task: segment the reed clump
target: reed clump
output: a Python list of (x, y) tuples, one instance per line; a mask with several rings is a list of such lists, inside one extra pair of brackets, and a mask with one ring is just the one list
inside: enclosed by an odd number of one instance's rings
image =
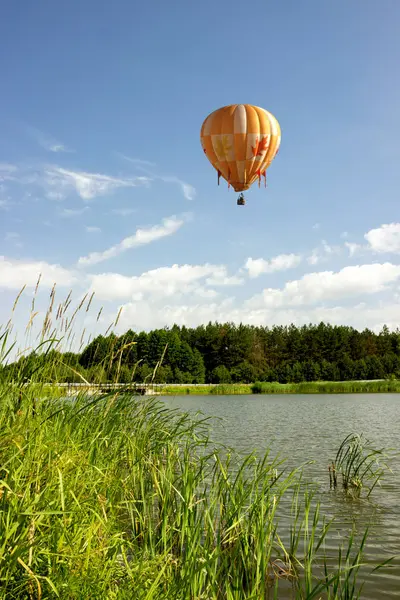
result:
[(359, 498), (364, 490), (366, 497), (369, 497), (374, 489), (380, 482), (385, 473), (389, 468), (388, 463), (389, 455), (385, 449), (377, 449), (372, 446), (370, 441), (362, 434), (350, 433), (342, 442), (336, 454), (335, 460), (329, 466), (330, 487), (334, 489), (338, 488), (338, 477), (340, 481), (341, 487), (345, 494), (352, 497)]
[[(22, 356), (13, 370), (0, 369), (0, 585), (4, 598), (40, 600), (91, 598), (101, 599), (176, 600), (198, 599), (232, 600), (290, 596), (299, 600), (321, 598), (350, 600), (359, 594), (358, 572), (365, 540), (352, 534), (342, 548), (326, 553), (323, 547), (331, 526), (320, 514), (319, 505), (301, 484), (301, 470), (289, 471), (269, 454), (259, 457), (252, 454), (242, 459), (209, 441), (207, 421), (166, 409), (164, 403), (138, 398), (125, 389), (91, 398), (84, 392), (73, 398), (55, 398), (47, 384), (56, 383), (60, 369), (68, 368), (82, 382), (89, 384), (77, 367), (67, 363), (58, 351), (63, 340), (72, 345), (71, 328), (77, 314), (93, 301), (84, 297), (69, 317), (70, 295), (59, 305), (54, 319), (55, 287), (34, 352)], [(0, 365), (8, 361), (16, 346), (9, 343), (11, 327), (8, 323), (0, 332)], [(115, 381), (119, 381), (119, 353), (113, 352), (103, 363), (115, 368)], [(293, 498), (291, 517), (279, 518)], [(28, 326), (35, 319), (34, 300)]]
[(251, 387), (252, 394), (324, 394), (375, 393), (400, 393), (400, 380), (392, 379), (386, 380), (362, 381), (325, 382), (319, 381), (282, 384), (275, 382), (255, 382)]
[[(14, 399), (2, 403), (0, 434), (0, 534), (1, 546), (0, 581), (6, 597), (21, 598), (179, 598), (263, 598), (291, 587), (295, 599), (312, 598), (320, 590), (332, 598), (348, 598), (353, 596), (333, 595), (334, 587), (354, 574), (337, 561), (322, 574), (321, 567), (326, 558), (322, 547), (330, 525), (320, 517), (318, 505), (299, 486), (299, 471), (288, 472), (267, 454), (261, 458), (251, 455), (240, 461), (222, 449), (216, 449), (207, 439), (207, 423), (166, 409), (162, 403), (121, 394), (92, 399), (82, 396), (72, 400), (41, 399), (33, 412), (29, 386), (17, 406)], [(280, 525), (279, 512), (294, 493), (297, 498), (288, 536), (288, 523)]]

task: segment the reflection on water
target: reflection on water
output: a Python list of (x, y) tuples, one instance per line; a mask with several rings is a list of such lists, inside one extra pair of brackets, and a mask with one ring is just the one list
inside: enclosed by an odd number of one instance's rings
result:
[[(162, 398), (168, 406), (193, 413), (201, 411), (204, 415), (218, 417), (210, 423), (211, 438), (242, 453), (263, 452), (270, 447), (272, 456), (280, 455), (287, 459), (287, 468), (294, 468), (306, 463), (304, 470), (306, 478), (318, 484), (322, 512), (328, 517), (336, 517), (331, 533), (340, 540), (345, 539), (354, 522), (360, 531), (372, 522), (364, 559), (372, 565), (380, 563), (392, 556), (400, 555), (400, 516), (399, 501), (400, 479), (400, 461), (397, 456), (391, 463), (393, 473), (386, 476), (380, 488), (375, 488), (371, 501), (348, 501), (330, 491), (327, 467), (344, 437), (351, 432), (364, 433), (372, 442), (375, 447), (399, 448), (399, 438), (398, 433), (400, 396), (395, 394), (361, 394), (341, 395), (318, 395), (186, 396), (168, 397)], [(388, 598), (400, 598), (400, 559), (396, 558), (391, 567), (386, 567), (372, 576), (366, 575), (366, 583), (362, 593), (362, 598), (373, 600)]]

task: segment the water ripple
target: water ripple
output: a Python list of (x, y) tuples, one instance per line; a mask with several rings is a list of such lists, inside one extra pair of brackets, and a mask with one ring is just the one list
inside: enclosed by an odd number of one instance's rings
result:
[[(360, 530), (367, 525), (372, 525), (365, 551), (366, 566), (361, 570), (365, 583), (361, 598), (367, 600), (375, 600), (379, 598), (396, 599), (400, 598), (400, 513), (399, 504), (400, 474), (400, 461), (397, 455), (391, 463), (393, 473), (386, 476), (381, 486), (373, 491), (373, 502), (348, 501), (329, 490), (328, 464), (334, 458), (338, 446), (347, 434), (354, 432), (365, 434), (375, 446), (398, 449), (398, 438), (397, 427), (400, 396), (395, 394), (340, 395), (201, 396), (181, 396), (163, 398), (169, 406), (193, 413), (200, 410), (204, 415), (220, 417), (210, 425), (212, 439), (243, 453), (257, 451), (261, 453), (270, 448), (273, 457), (278, 454), (287, 459), (287, 469), (298, 467), (305, 463), (304, 472), (306, 477), (319, 485), (322, 514), (335, 519), (331, 534), (326, 546), (327, 552), (334, 552), (339, 542), (343, 540), (354, 522)], [(397, 556), (392, 564), (371, 575), (370, 571), (376, 565), (392, 556)], [(288, 502), (282, 509), (282, 518), (289, 514), (290, 507)]]

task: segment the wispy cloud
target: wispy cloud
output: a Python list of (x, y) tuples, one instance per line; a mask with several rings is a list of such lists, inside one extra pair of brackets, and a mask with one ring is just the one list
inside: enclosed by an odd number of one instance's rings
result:
[(9, 163), (0, 163), (0, 182), (8, 181), (12, 181), (15, 180), (16, 173), (18, 168), (14, 165)]
[(34, 138), (41, 147), (50, 152), (56, 153), (65, 152), (75, 152), (71, 149), (70, 149), (62, 143), (57, 140), (53, 137), (34, 127), (30, 126), (26, 126), (26, 129), (29, 135)]
[(166, 183), (171, 183), (179, 185), (184, 196), (188, 201), (193, 200), (196, 194), (196, 189), (190, 184), (182, 180), (176, 176), (167, 176), (159, 175), (153, 172), (150, 168), (156, 166), (155, 164), (145, 160), (131, 158), (125, 155), (120, 153), (115, 153), (120, 157), (134, 165), (153, 179), (156, 180), (160, 180)]
[(316, 265), (326, 260), (330, 257), (339, 254), (343, 249), (339, 246), (333, 246), (329, 244), (323, 239), (320, 247), (314, 249), (311, 253), (307, 258), (307, 262), (311, 265)]
[(102, 229), (96, 226), (86, 226), (86, 231), (89, 233), (100, 233)]
[(345, 246), (349, 251), (349, 253), (350, 257), (351, 257), (358, 253), (358, 251), (362, 249), (362, 246), (356, 243), (346, 242), (345, 241)]
[(114, 153), (121, 158), (133, 164), (139, 166), (150, 167), (154, 167), (157, 165), (153, 162), (149, 162), (151, 161), (135, 158), (133, 158), (129, 157), (122, 153), (118, 152)]
[(117, 215), (122, 216), (127, 216), (136, 212), (137, 212), (137, 209), (133, 208), (115, 208), (117, 209), (112, 209), (112, 211), (111, 212)]
[(91, 252), (88, 256), (79, 258), (78, 263), (79, 267), (94, 265), (119, 255), (128, 250), (136, 247), (148, 244), (160, 239), (171, 235), (175, 233), (181, 228), (184, 223), (184, 219), (178, 219), (175, 215), (167, 218), (163, 219), (162, 224), (144, 228), (138, 228), (135, 234), (125, 238), (119, 243), (109, 248), (102, 252)]
[(85, 207), (78, 209), (72, 209), (64, 208), (64, 209), (60, 211), (60, 216), (63, 218), (69, 218), (82, 215), (83, 214), (88, 210), (89, 210), (89, 207), (85, 206)]
[(174, 183), (179, 185), (185, 198), (188, 200), (193, 200), (196, 194), (195, 188), (191, 185), (182, 180), (177, 177), (173, 176), (169, 176), (167, 177), (160, 177), (161, 180), (167, 183)]
[(58, 196), (66, 196), (71, 190), (75, 192), (84, 200), (91, 200), (97, 196), (105, 195), (111, 193), (120, 188), (124, 188), (135, 187), (141, 185), (148, 185), (150, 179), (146, 177), (123, 178), (100, 174), (81, 171), (74, 171), (55, 166), (51, 166), (46, 168), (44, 172), (44, 181), (45, 185), (48, 189), (47, 196), (51, 198), (54, 193)]

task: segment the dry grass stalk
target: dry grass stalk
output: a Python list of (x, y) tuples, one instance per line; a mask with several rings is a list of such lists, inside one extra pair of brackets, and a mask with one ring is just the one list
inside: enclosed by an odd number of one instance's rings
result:
[(95, 292), (92, 292), (92, 293), (89, 300), (86, 310), (86, 312), (88, 312), (90, 308), (93, 298), (95, 294)]
[(117, 326), (118, 323), (123, 309), (123, 307), (121, 306), (118, 313), (117, 317), (115, 321), (114, 326)]
[(15, 310), (19, 300), (22, 294), (26, 287), (26, 284), (25, 284), (20, 291), (16, 298), (12, 309), (12, 312), (13, 314)]

